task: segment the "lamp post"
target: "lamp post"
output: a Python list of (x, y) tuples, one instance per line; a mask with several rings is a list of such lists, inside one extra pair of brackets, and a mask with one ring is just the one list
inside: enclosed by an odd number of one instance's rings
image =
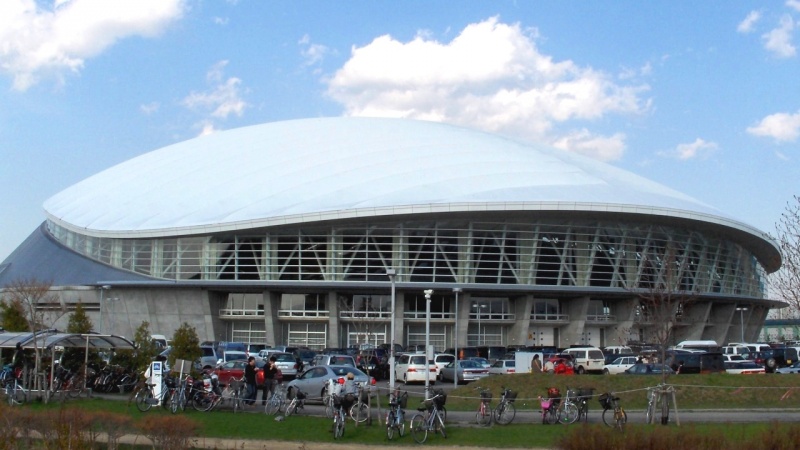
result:
[(741, 342), (743, 343), (745, 342), (744, 337), (744, 332), (743, 315), (744, 311), (746, 311), (749, 309), (746, 307), (737, 307), (735, 310), (740, 312), (741, 332)]
[(396, 378), (395, 369), (395, 318), (396, 310), (395, 312), (396, 305), (395, 282), (396, 271), (392, 268), (386, 269), (386, 275), (389, 277), (391, 285), (391, 300), (390, 347), (389, 365), (390, 373), (390, 394), (394, 395), (395, 389)]
[(426, 299), (426, 318), (425, 341), (425, 359), (426, 363), (425, 378), (425, 391), (426, 399), (430, 397), (430, 363), (429, 359), (430, 343), (430, 320), (431, 298), (434, 291), (430, 289), (423, 291)]
[(460, 288), (453, 288), (453, 292), (455, 293), (455, 315), (454, 338), (454, 352), (455, 356), (454, 365), (454, 388), (458, 387), (457, 369), (459, 364), (458, 351), (458, 321), (459, 323), (458, 308), (459, 294), (463, 290)]
[(111, 285), (103, 285), (99, 287), (100, 291), (99, 314), (99, 333), (102, 334), (104, 333), (103, 317), (104, 299), (104, 291), (111, 289)]

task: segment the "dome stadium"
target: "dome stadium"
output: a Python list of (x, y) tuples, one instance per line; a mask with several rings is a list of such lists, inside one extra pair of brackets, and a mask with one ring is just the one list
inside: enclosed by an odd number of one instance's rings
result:
[[(579, 344), (602, 346), (650, 340), (654, 322), (642, 308), (639, 293), (660, 285), (691, 293), (694, 300), (681, 309), (675, 338), (726, 341), (757, 338), (769, 310), (784, 303), (766, 298), (766, 276), (781, 266), (780, 251), (768, 235), (710, 206), (674, 190), (612, 166), (571, 153), (446, 124), (398, 119), (358, 118), (318, 118), (264, 124), (216, 133), (165, 147), (113, 166), (60, 192), (45, 202), (46, 221), (0, 265), (0, 287), (20, 278), (46, 280), (64, 304), (82, 303), (102, 331), (130, 336), (145, 319), (154, 333), (169, 335), (184, 322), (195, 327), (201, 339), (321, 348), (390, 342), (391, 317), (395, 317), (395, 341), (405, 346), (426, 343), (425, 321), (430, 321), (430, 343), (437, 348), (485, 345), (567, 346)], [(434, 290), (428, 301), (423, 291)]]

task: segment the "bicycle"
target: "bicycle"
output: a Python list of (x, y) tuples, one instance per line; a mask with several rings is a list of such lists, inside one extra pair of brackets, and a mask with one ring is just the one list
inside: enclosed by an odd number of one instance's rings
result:
[(19, 378), (15, 372), (15, 368), (10, 365), (4, 366), (4, 368), (0, 377), (3, 382), (3, 391), (6, 397), (8, 404), (12, 406), (24, 404), (27, 400), (27, 392), (23, 386), (19, 383)]
[(174, 415), (179, 411), (184, 411), (187, 403), (187, 385), (191, 387), (192, 379), (190, 375), (187, 375), (181, 383), (179, 387), (170, 388), (169, 395), (170, 393), (170, 410)]
[(573, 389), (568, 388), (566, 397), (564, 399), (558, 407), (557, 416), (559, 422), (565, 425), (573, 424), (578, 419), (579, 413), (579, 407), (573, 399), (577, 397), (577, 392)]
[(54, 396), (60, 392), (66, 396), (73, 398), (77, 398), (85, 389), (85, 379), (82, 374), (59, 366), (54, 375), (54, 379), (50, 386), (51, 396)]
[(390, 394), (389, 405), (389, 409), (386, 416), (387, 438), (392, 441), (395, 431), (396, 431), (400, 437), (404, 437), (405, 427), (404, 417), (405, 413), (403, 409), (407, 407), (408, 395), (406, 391), (402, 395), (398, 395), (399, 391), (396, 390), (394, 394)]
[[(620, 398), (609, 392), (604, 394), (599, 397), (599, 401), (604, 410), (602, 416), (603, 422), (608, 426), (623, 431), (627, 420), (627, 414), (621, 406), (620, 403)], [(612, 410), (612, 414), (608, 412)]]
[(585, 424), (588, 421), (589, 403), (589, 399), (593, 396), (594, 390), (593, 388), (579, 388), (578, 391), (577, 403), (578, 407), (578, 417), (577, 421), (583, 420)]
[[(142, 412), (146, 412), (150, 410), (152, 406), (158, 404), (160, 400), (155, 394), (154, 388), (157, 384), (153, 383), (145, 383), (144, 387), (139, 390), (135, 396), (135, 401), (137, 408)], [(168, 389), (163, 389), (162, 397), (168, 396)]]
[(275, 385), (272, 396), (268, 399), (265, 405), (265, 414), (270, 415), (274, 415), (281, 411), (285, 403), (285, 399), (284, 395), (282, 391), (284, 386), (279, 382)]
[(557, 421), (557, 408), (556, 403), (558, 399), (556, 398), (552, 398), (539, 396), (538, 399), (539, 399), (542, 412), (542, 424), (555, 424)]
[(299, 410), (304, 408), (305, 399), (307, 398), (307, 394), (303, 392), (298, 390), (293, 399), (291, 400), (286, 409), (286, 416), (290, 416), (295, 413)]
[(345, 400), (343, 395), (330, 394), (333, 406), (333, 419), (332, 430), (334, 439), (339, 439), (343, 436), (345, 429), (345, 424), (346, 416), (344, 404)]
[(245, 382), (243, 378), (241, 379), (232, 378), (229, 382), (227, 390), (229, 391), (233, 409), (234, 413), (236, 413), (244, 410), (243, 392), (245, 388)]
[(350, 409), (350, 416), (355, 422), (360, 423), (367, 421), (370, 415), (370, 409), (368, 403), (364, 401), (364, 400), (369, 394), (361, 383), (357, 383), (357, 394), (355, 402)]
[(647, 395), (648, 403), (646, 411), (646, 424), (652, 424), (654, 420), (655, 414), (655, 410), (657, 406), (658, 402), (658, 396), (657, 392), (660, 388), (660, 386), (656, 386), (647, 389)]
[(440, 432), (445, 439), (446, 437), (445, 424), (439, 412), (440, 406), (444, 406), (446, 399), (446, 395), (439, 389), (432, 398), (425, 400), (422, 406), (418, 407), (418, 411), (424, 412), (424, 414), (418, 413), (411, 419), (410, 428), (413, 439), (420, 444), (424, 443), (427, 439), (429, 431), (435, 432)]
[(505, 425), (509, 424), (514, 420), (516, 412), (514, 403), (518, 393), (514, 392), (507, 388), (503, 387), (500, 402), (494, 410), (494, 421), (501, 425)]
[(480, 391), (480, 401), (476, 415), (476, 421), (478, 425), (485, 426), (491, 426), (493, 419), (493, 412), (490, 406), (492, 395), (489, 390), (481, 387), (474, 388)]

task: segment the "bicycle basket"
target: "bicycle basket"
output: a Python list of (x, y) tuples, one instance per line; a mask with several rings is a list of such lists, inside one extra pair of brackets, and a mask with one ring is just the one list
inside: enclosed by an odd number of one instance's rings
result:
[(242, 388), (244, 386), (245, 382), (242, 380), (231, 379), (229, 383), (230, 388), (234, 390), (238, 390)]
[(551, 399), (547, 398), (541, 398), (540, 401), (541, 407), (543, 410), (547, 410), (550, 409), (551, 405)]
[(518, 394), (515, 392), (510, 390), (506, 390), (505, 393), (505, 397), (506, 401), (510, 403), (514, 403)]
[(165, 377), (164, 380), (166, 387), (171, 388), (175, 388), (176, 386), (176, 381), (174, 377)]
[(605, 410), (611, 409), (612, 407), (610, 395), (607, 393), (603, 393), (598, 399), (599, 402), (602, 408)]
[(481, 402), (486, 403), (490, 403), (492, 398), (492, 392), (482, 391), (481, 392), (480, 394)]
[(404, 392), (397, 400), (399, 404), (400, 408), (407, 408), (408, 398), (408, 393)]
[(343, 400), (343, 396), (339, 395), (332, 395), (333, 403), (334, 407), (338, 408), (342, 406)]
[(434, 401), (436, 404), (437, 408), (441, 408), (445, 405), (446, 401), (446, 395), (442, 394), (441, 396), (435, 398)]

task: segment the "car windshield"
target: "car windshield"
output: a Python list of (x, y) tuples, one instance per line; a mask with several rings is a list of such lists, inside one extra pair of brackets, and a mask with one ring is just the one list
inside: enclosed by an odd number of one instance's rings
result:
[(295, 357), (291, 354), (278, 354), (280, 355), (276, 355), (276, 361), (279, 362), (295, 362)]
[(478, 362), (470, 360), (465, 360), (467, 361), (461, 361), (460, 364), (462, 368), (477, 368), (481, 367), (481, 366)]
[(359, 370), (352, 367), (346, 366), (337, 366), (335, 367), (330, 367), (333, 373), (338, 376), (345, 376), (349, 373), (353, 373), (354, 377), (367, 377), (364, 373)]

